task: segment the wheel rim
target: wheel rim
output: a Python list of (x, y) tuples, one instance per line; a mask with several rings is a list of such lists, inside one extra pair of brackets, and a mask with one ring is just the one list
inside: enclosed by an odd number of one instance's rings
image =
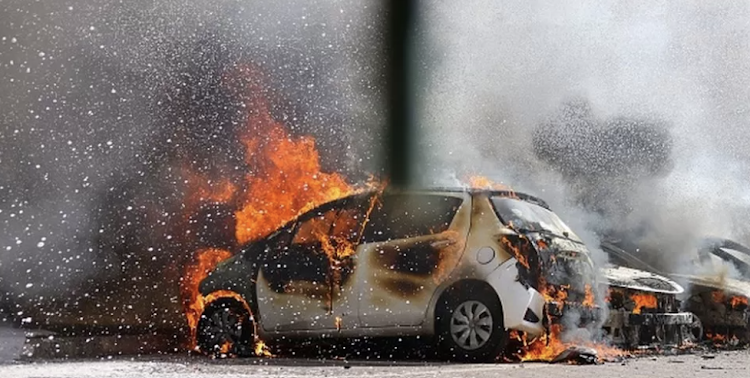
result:
[(492, 315), (488, 308), (480, 302), (476, 301), (465, 301), (456, 308), (451, 317), (450, 333), (453, 340), (457, 345), (466, 350), (474, 350), (482, 347), (488, 342), (492, 333), (493, 325)]
[(702, 340), (703, 334), (703, 329), (702, 324), (700, 320), (696, 315), (692, 315), (692, 322), (689, 327), (689, 334), (692, 338), (691, 342), (698, 342)]
[(203, 330), (208, 342), (209, 347), (215, 350), (219, 350), (227, 341), (233, 345), (241, 340), (243, 329), (243, 320), (241, 316), (228, 308), (223, 308), (211, 313), (208, 317), (208, 322)]

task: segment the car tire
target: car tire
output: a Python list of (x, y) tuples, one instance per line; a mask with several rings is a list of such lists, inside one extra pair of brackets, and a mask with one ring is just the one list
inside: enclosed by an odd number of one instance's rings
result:
[(461, 293), (454, 291), (449, 292), (444, 295), (437, 312), (436, 318), (438, 346), (443, 357), (449, 360), (465, 362), (491, 362), (496, 360), (504, 350), (507, 343), (508, 336), (504, 325), (502, 307), (497, 296), (484, 290), (480, 290), (473, 293)]
[(197, 328), (197, 346), (202, 353), (215, 357), (236, 356), (252, 355), (252, 344), (255, 334), (253, 319), (244, 307), (238, 302), (231, 300), (220, 300), (207, 306), (200, 318)]

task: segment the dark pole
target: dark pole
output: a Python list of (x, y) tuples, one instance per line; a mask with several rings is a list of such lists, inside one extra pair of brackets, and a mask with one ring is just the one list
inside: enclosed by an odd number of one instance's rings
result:
[(398, 187), (408, 186), (411, 178), (410, 166), (411, 162), (410, 150), (411, 142), (412, 108), (408, 70), (409, 64), (409, 33), (414, 11), (414, 1), (408, 0), (388, 0), (386, 10), (385, 68), (386, 90), (386, 133), (384, 153), (386, 174), (392, 184)]

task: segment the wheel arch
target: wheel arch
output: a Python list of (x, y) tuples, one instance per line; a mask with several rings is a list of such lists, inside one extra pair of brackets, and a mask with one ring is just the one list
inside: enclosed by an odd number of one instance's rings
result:
[(242, 294), (235, 291), (227, 290), (218, 290), (208, 294), (204, 297), (206, 302), (203, 311), (204, 314), (210, 309), (221, 306), (223, 304), (231, 304), (236, 306), (244, 311), (257, 322), (257, 316), (249, 301)]
[(438, 327), (439, 325), (438, 317), (442, 308), (448, 297), (454, 295), (459, 296), (466, 295), (469, 293), (479, 295), (486, 296), (497, 301), (501, 314), (501, 319), (503, 319), (502, 315), (504, 311), (502, 301), (497, 293), (488, 282), (477, 279), (462, 279), (445, 286), (439, 294), (435, 295), (430, 307), (431, 313), (428, 319), (431, 323), (428, 327), (433, 335), (437, 335), (439, 331)]
[(199, 291), (205, 298), (209, 298), (219, 292), (233, 292), (242, 299), (236, 299), (244, 304), (257, 321), (260, 317), (257, 301), (257, 280), (259, 272), (244, 261), (237, 260), (224, 267), (216, 269), (209, 274), (199, 285)]
[[(241, 339), (243, 345), (251, 346), (255, 343), (257, 336), (257, 319), (255, 319), (253, 313), (245, 299), (240, 295), (236, 293), (231, 296), (226, 295), (227, 291), (217, 291), (206, 296), (207, 301), (198, 321), (196, 333), (196, 341), (204, 353), (208, 353), (201, 345), (203, 323), (207, 321), (214, 311), (218, 311), (231, 308), (241, 312), (246, 316), (245, 320), (250, 326), (244, 335)], [(213, 298), (212, 295), (218, 295)]]

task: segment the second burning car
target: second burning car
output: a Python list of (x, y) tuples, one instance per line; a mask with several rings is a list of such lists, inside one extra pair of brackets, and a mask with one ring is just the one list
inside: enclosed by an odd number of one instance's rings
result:
[[(239, 352), (252, 348), (254, 338), (268, 339), (325, 336), (345, 338), (384, 336), (433, 336), (446, 358), (468, 361), (494, 360), (502, 353), (512, 329), (534, 338), (549, 333), (551, 326), (575, 309), (577, 325), (611, 323), (614, 318), (596, 304), (605, 302), (597, 297), (598, 275), (588, 249), (572, 230), (539, 199), (512, 191), (438, 189), (417, 191), (371, 191), (342, 198), (310, 210), (264, 238), (248, 243), (233, 257), (222, 262), (200, 285), (201, 294), (214, 299), (205, 309), (198, 326), (198, 346), (205, 352)], [(689, 313), (670, 317), (675, 325), (689, 322)]]

